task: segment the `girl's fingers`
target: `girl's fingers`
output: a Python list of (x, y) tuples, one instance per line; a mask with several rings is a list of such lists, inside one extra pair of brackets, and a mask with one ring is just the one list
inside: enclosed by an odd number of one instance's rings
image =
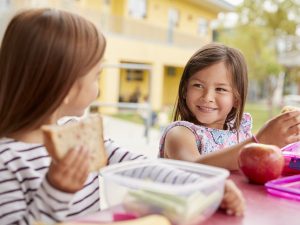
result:
[(85, 161), (89, 161), (89, 151), (84, 147), (83, 146), (80, 150), (78, 155), (77, 156), (76, 161), (74, 161), (72, 166), (78, 173), (80, 170), (80, 169)]
[(283, 125), (285, 125), (287, 127), (291, 127), (295, 125), (300, 124), (300, 111), (291, 111), (293, 112), (288, 112), (284, 114), (283, 115), (282, 119)]
[(80, 182), (82, 184), (84, 184), (88, 176), (89, 172), (89, 161), (87, 160), (83, 163), (82, 168), (80, 174), (79, 172), (77, 176), (78, 182)]
[(300, 141), (300, 135), (299, 134), (297, 135), (291, 135), (287, 137), (287, 141), (284, 146), (291, 143)]
[(230, 200), (225, 202), (221, 205), (221, 208), (225, 210), (226, 214), (231, 215), (236, 215), (238, 216), (243, 214), (245, 208), (244, 201), (242, 199), (236, 198), (234, 198)]
[(282, 144), (286, 145), (294, 142), (300, 141), (300, 124), (297, 124), (297, 125), (290, 127), (287, 131), (287, 132), (282, 134), (285, 138), (286, 142)]
[(48, 173), (48, 179), (51, 184), (58, 189), (67, 192), (73, 193), (81, 189), (85, 182), (89, 172), (89, 153), (85, 148), (80, 147), (69, 151), (63, 159), (55, 164), (51, 163)]
[(296, 124), (296, 125), (290, 127), (288, 131), (288, 134), (291, 135), (291, 134), (298, 135), (300, 134), (300, 124)]
[(226, 198), (222, 204), (222, 208), (236, 208), (241, 204), (243, 200), (239, 197), (233, 193), (232, 193), (230, 194), (229, 194), (227, 198)]
[(228, 203), (228, 207), (229, 209), (233, 209), (233, 211), (239, 211), (237, 210), (243, 206), (243, 201), (242, 203), (241, 199), (237, 198), (235, 198), (229, 202)]
[(81, 157), (78, 160), (74, 165), (74, 178), (79, 181), (81, 182), (86, 180), (89, 170), (89, 161), (90, 163), (89, 156), (89, 151), (87, 149), (83, 149)]
[(244, 210), (245, 205), (245, 201), (243, 197), (242, 193), (237, 187), (231, 180), (226, 180), (225, 187), (225, 192), (224, 197), (222, 203), (220, 207), (226, 210), (226, 213), (230, 215), (242, 215)]
[(80, 186), (84, 185), (85, 182), (87, 178), (89, 171), (89, 151), (85, 148), (81, 148), (77, 156), (76, 161), (73, 162), (73, 163), (67, 172), (68, 174), (68, 176), (72, 183), (77, 185)]
[(80, 170), (82, 166), (83, 161), (88, 160), (87, 154), (87, 150), (86, 150), (82, 147), (78, 147), (73, 150), (70, 150), (63, 159), (60, 164), (61, 168), (60, 169), (61, 173), (65, 175), (66, 176), (74, 178), (76, 175), (76, 174), (80, 173)]
[(77, 161), (78, 156), (80, 153), (82, 147), (79, 146), (74, 149), (70, 149), (60, 162), (59, 161), (60, 166), (64, 167), (66, 169), (70, 168), (74, 163), (75, 162)]

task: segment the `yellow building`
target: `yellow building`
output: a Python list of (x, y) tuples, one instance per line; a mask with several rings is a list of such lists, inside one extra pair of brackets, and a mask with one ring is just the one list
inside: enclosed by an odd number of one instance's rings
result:
[[(131, 102), (141, 101), (149, 99), (154, 110), (158, 110), (164, 105), (174, 105), (180, 78), (184, 65), (194, 52), (202, 46), (212, 41), (212, 31), (210, 27), (211, 21), (217, 18), (218, 12), (234, 10), (232, 6), (223, 0), (8, 0), (1, 3), (0, 7), (2, 18), (7, 11), (11, 14), (18, 9), (28, 7), (41, 7), (48, 6), (60, 8), (77, 12), (91, 19), (105, 35), (107, 39), (107, 48), (105, 56), (105, 66), (100, 81), (101, 96), (100, 101), (105, 102), (116, 103), (120, 101)], [(121, 63), (126, 63), (129, 68), (117, 68)], [(132, 63), (137, 64), (132, 69)]]

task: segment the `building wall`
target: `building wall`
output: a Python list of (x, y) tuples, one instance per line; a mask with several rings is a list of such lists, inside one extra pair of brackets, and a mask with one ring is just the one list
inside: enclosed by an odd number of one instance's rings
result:
[[(132, 18), (128, 12), (127, 5), (128, 1), (122, 1), (122, 4), (118, 4), (113, 0), (112, 3), (114, 14), (120, 16), (123, 12), (122, 22), (127, 21), (130, 26), (126, 27), (118, 28), (123, 31), (124, 36), (117, 36), (111, 33), (107, 33), (108, 41), (106, 56), (106, 61), (117, 64), (123, 61), (135, 63), (144, 63), (152, 65), (153, 69), (151, 77), (149, 80), (151, 90), (150, 94), (152, 106), (154, 110), (159, 110), (163, 104), (174, 104), (176, 97), (182, 69), (187, 61), (194, 52), (205, 44), (212, 40), (212, 32), (208, 28), (208, 32), (205, 36), (197, 34), (197, 24), (199, 18), (205, 18), (208, 22), (217, 16), (216, 13), (204, 10), (193, 4), (183, 1), (166, 0), (164, 1), (156, 0), (148, 1), (146, 17), (140, 19)], [(126, 82), (124, 73), (120, 72), (112, 72), (113, 69), (107, 69), (106, 79), (118, 86), (116, 93), (104, 95), (99, 99), (103, 101), (114, 102), (118, 101), (120, 95), (127, 97), (139, 86), (142, 91), (142, 96), (147, 95), (147, 90), (148, 84), (143, 82), (139, 83), (130, 83)], [(168, 10), (171, 8), (179, 10), (179, 22), (174, 31), (182, 34), (189, 35), (185, 40), (181, 41), (188, 43), (191, 38), (197, 38), (193, 46), (171, 45), (167, 43), (160, 42), (155, 40), (161, 40), (154, 35), (156, 31), (161, 35), (165, 31), (165, 39), (169, 28), (168, 19)], [(145, 40), (135, 33), (137, 38), (126, 38), (129, 33), (129, 28), (131, 32), (139, 32), (145, 34), (149, 39)], [(171, 77), (166, 74), (166, 65), (172, 66), (176, 67), (176, 76)], [(102, 87), (104, 94), (107, 89), (111, 90), (108, 84)], [(122, 11), (121, 7), (125, 7)], [(151, 41), (151, 34), (153, 38)]]
[[(105, 64), (115, 65), (123, 62), (144, 63), (152, 66), (152, 73), (145, 73), (145, 78), (142, 82), (132, 83), (128, 83), (125, 78), (124, 70), (109, 68), (104, 69), (100, 81), (100, 101), (118, 103), (120, 95), (128, 96), (139, 86), (141, 90), (142, 96), (149, 95), (152, 106), (154, 110), (159, 110), (163, 104), (174, 104), (182, 69), (185, 64), (195, 51), (212, 40), (212, 33), (209, 28), (205, 35), (198, 34), (198, 19), (203, 18), (209, 22), (218, 16), (215, 12), (205, 9), (188, 1), (178, 0), (147, 0), (147, 9), (146, 16), (140, 19), (134, 18), (129, 14), (128, 7), (128, 0), (79, 0), (75, 1), (67, 0), (25, 0), (21, 1), (17, 0), (11, 0), (10, 5), (11, 9), (8, 13), (12, 14), (16, 11), (22, 8), (37, 7), (53, 7), (72, 11), (80, 14), (93, 21), (96, 25), (105, 35), (107, 39), (107, 49), (104, 57)], [(179, 18), (178, 23), (174, 26), (170, 28), (169, 17), (169, 10), (173, 9), (179, 11)], [(176, 68), (176, 75), (172, 77), (168, 76), (166, 72), (166, 66), (171, 66)]]
[[(150, 91), (152, 105), (155, 110), (159, 110), (161, 107), (164, 101), (169, 102), (168, 97), (163, 98), (163, 94), (165, 71), (165, 65), (172, 65), (176, 67), (183, 67), (194, 52), (194, 49), (187, 49), (179, 47), (170, 46), (153, 43), (146, 43), (141, 41), (131, 40), (124, 42), (123, 38), (110, 36), (108, 40), (106, 53), (105, 56), (105, 64), (115, 65), (118, 64), (126, 59), (127, 62), (136, 62), (147, 63), (153, 67), (152, 74), (149, 82), (151, 83), (151, 93)], [(107, 83), (103, 86), (101, 86), (101, 93), (103, 93), (99, 100), (111, 102), (118, 102), (119, 94), (120, 77), (118, 69), (110, 68), (106, 68), (103, 76)], [(167, 84), (165, 87), (170, 90), (178, 87), (173, 82), (169, 84), (169, 80), (166, 80)], [(177, 80), (179, 78), (180, 69), (177, 72)], [(113, 92), (110, 83), (114, 85)]]
[[(169, 10), (172, 9), (178, 10), (179, 14), (179, 21), (175, 29), (180, 32), (188, 34), (197, 35), (197, 26), (198, 18), (204, 18), (210, 21), (215, 18), (216, 18), (216, 14), (200, 8), (196, 5), (186, 1), (176, 0), (170, 0), (162, 1), (158, 0), (149, 1), (149, 13), (147, 19), (148, 22), (157, 26), (160, 26), (164, 28), (168, 28), (169, 26), (168, 20)], [(210, 36), (210, 31), (208, 35)]]

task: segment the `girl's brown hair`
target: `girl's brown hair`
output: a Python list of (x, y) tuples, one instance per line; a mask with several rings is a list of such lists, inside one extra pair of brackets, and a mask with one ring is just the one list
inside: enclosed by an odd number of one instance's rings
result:
[(88, 73), (101, 59), (105, 50), (106, 42), (104, 36), (98, 32), (96, 28), (92, 23), (77, 15), (68, 12), (52, 9), (32, 9), (20, 13), (13, 18), (6, 29), (0, 50), (0, 137), (9, 135), (15, 132), (31, 128), (36, 128), (40, 126), (44, 120), (50, 116), (62, 103), (65, 97), (76, 80), (80, 77)]
[(247, 95), (248, 77), (247, 67), (245, 59), (243, 55), (239, 50), (221, 44), (213, 43), (205, 46), (199, 50), (190, 58), (185, 67), (180, 82), (177, 100), (175, 107), (174, 117), (174, 121), (179, 120), (184, 120), (192, 122), (197, 124), (199, 123), (196, 118), (188, 108), (186, 102), (185, 98), (187, 90), (187, 85), (189, 80), (195, 73), (219, 62), (224, 62), (228, 70), (232, 75), (232, 81), (234, 93), (233, 92), (234, 96), (237, 101), (237, 108), (234, 107), (228, 115), (226, 119), (225, 126), (230, 122), (233, 122), (231, 129), (237, 129), (239, 128), (244, 110), (244, 107)]

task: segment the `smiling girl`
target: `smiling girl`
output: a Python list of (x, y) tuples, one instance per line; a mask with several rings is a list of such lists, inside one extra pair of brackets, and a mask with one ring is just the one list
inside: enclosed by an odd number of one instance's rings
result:
[(300, 111), (289, 112), (278, 116), (267, 122), (259, 131), (256, 135), (252, 135), (251, 131), (252, 125), (252, 119), (249, 113), (244, 113), (244, 108), (247, 95), (248, 77), (247, 67), (243, 54), (238, 50), (221, 44), (213, 43), (205, 46), (195, 53), (190, 59), (184, 69), (179, 86), (178, 98), (175, 110), (174, 122), (167, 127), (161, 139), (160, 146), (160, 157), (177, 159), (208, 164), (223, 167), (231, 170), (237, 168), (237, 159), (239, 151), (245, 144), (252, 142), (257, 142), (276, 145), (282, 147), (290, 143), (300, 140)]

